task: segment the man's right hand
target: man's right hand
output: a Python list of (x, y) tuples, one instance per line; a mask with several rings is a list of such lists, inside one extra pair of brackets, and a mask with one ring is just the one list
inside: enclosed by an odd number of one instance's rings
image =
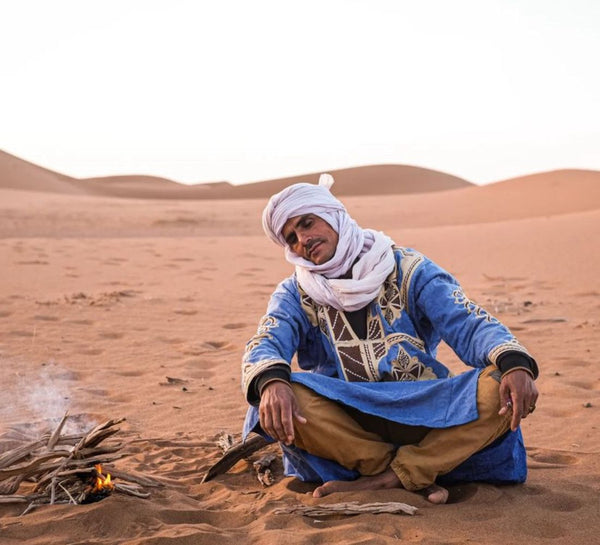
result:
[(287, 445), (291, 445), (294, 440), (294, 420), (304, 425), (307, 421), (299, 410), (296, 398), (290, 384), (279, 380), (268, 383), (262, 390), (259, 408), (260, 423), (263, 430), (274, 439), (282, 442)]

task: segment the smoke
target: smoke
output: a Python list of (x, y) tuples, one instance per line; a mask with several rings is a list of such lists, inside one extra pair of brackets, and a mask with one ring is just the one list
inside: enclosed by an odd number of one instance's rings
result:
[(34, 381), (32, 381), (24, 391), (27, 402), (27, 406), (31, 414), (38, 419), (46, 420), (44, 419), (56, 420), (61, 418), (69, 408), (69, 397), (67, 389), (62, 385), (56, 381), (54, 377), (60, 369), (52, 361), (42, 366), (41, 371)]
[[(21, 434), (34, 438), (45, 432), (55, 429), (65, 413), (70, 412), (71, 402), (68, 383), (72, 382), (73, 372), (64, 368), (54, 361), (53, 359), (38, 366), (27, 365), (11, 366), (20, 369), (10, 377), (3, 396), (3, 402), (0, 406), (0, 423), (3, 428), (9, 428)], [(85, 415), (71, 414), (62, 432), (69, 434), (77, 434), (88, 430), (96, 424)]]

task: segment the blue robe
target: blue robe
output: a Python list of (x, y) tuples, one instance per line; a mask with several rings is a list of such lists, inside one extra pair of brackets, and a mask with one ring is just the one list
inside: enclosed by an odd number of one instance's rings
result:
[[(262, 319), (256, 334), (247, 344), (242, 365), (242, 386), (250, 405), (244, 425), (244, 438), (251, 431), (261, 432), (257, 409), (258, 399), (251, 386), (253, 379), (272, 366), (290, 365), (295, 355), (301, 372), (291, 373), (291, 380), (303, 384), (321, 395), (364, 412), (403, 424), (442, 428), (468, 423), (478, 418), (476, 399), (477, 381), (481, 369), (496, 362), (500, 355), (510, 350), (527, 353), (504, 325), (467, 297), (456, 280), (447, 272), (421, 254), (411, 249), (395, 247), (396, 267), (383, 284), (377, 298), (369, 304), (367, 315), (367, 339), (358, 339), (344, 313), (315, 303), (300, 287), (294, 275), (281, 282), (270, 299), (266, 315)], [(517, 430), (506, 434), (438, 480), (449, 484), (458, 480), (500, 482), (523, 482), (526, 477), (526, 458), (521, 432)], [(359, 475), (332, 461), (314, 456), (298, 448), (283, 446), (285, 473), (307, 481), (350, 480)], [(454, 377), (436, 357), (437, 347), (441, 340), (445, 341), (471, 369)]]

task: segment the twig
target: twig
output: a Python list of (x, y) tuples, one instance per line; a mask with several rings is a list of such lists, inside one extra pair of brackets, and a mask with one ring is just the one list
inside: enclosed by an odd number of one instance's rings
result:
[(71, 501), (71, 503), (75, 504), (77, 503), (68, 490), (68, 489), (63, 486), (62, 483), (58, 483), (58, 484), (61, 488), (67, 495)]
[(60, 434), (68, 417), (68, 411), (67, 411), (60, 422), (53, 434), (51, 435), (47, 445), (48, 450), (52, 450), (56, 444), (60, 436)]
[(127, 485), (123, 483), (115, 483), (115, 489), (137, 497), (144, 498), (149, 498), (150, 494), (142, 491), (137, 487), (131, 485)]
[(326, 504), (315, 506), (310, 506), (302, 505), (285, 508), (275, 509), (274, 514), (301, 514), (304, 516), (324, 516), (336, 514), (347, 515), (356, 515), (366, 513), (370, 513), (374, 514), (385, 513), (396, 514), (400, 513), (413, 515), (419, 510), (415, 507), (401, 502), (380, 502), (361, 504), (357, 502), (346, 502), (348, 503)]

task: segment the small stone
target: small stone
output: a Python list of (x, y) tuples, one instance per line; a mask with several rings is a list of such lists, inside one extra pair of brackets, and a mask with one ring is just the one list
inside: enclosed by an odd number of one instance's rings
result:
[(182, 387), (182, 391), (186, 392), (189, 390), (185, 387), (186, 386)]
[(555, 372), (554, 375), (556, 376), (560, 376), (562, 375), (558, 372)]
[(593, 407), (592, 403), (591, 402), (587, 402), (583, 404), (584, 409), (585, 408), (589, 408)]

